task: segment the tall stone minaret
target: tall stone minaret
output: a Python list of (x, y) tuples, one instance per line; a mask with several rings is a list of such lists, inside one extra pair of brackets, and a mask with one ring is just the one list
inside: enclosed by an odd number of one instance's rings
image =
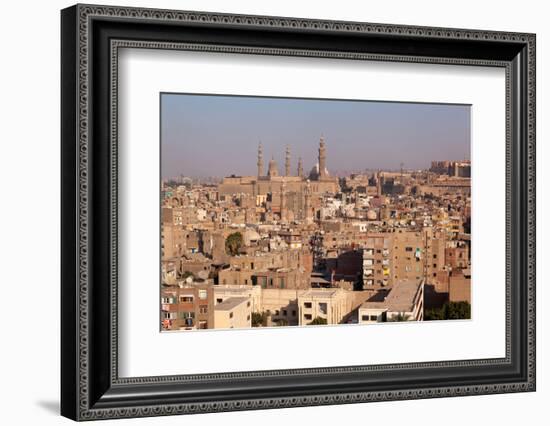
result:
[(303, 170), (303, 166), (301, 157), (299, 157), (298, 163), (297, 174), (299, 177), (303, 177), (304, 175)]
[(290, 161), (290, 149), (288, 145), (286, 146), (285, 161), (285, 176), (290, 176), (291, 172), (290, 170), (291, 166)]
[(308, 178), (306, 185), (304, 193), (304, 218), (306, 223), (308, 224), (312, 223), (311, 206), (311, 188), (309, 179)]
[(280, 198), (280, 217), (282, 222), (284, 222), (287, 220), (286, 197), (286, 183), (284, 179), (284, 177), (281, 185)]
[(318, 159), (319, 163), (319, 178), (323, 178), (327, 176), (326, 165), (326, 151), (324, 139), (323, 137), (320, 138), (319, 151), (319, 155)]
[(377, 195), (380, 196), (382, 195), (382, 184), (381, 179), (382, 179), (380, 170), (378, 171), (376, 175), (376, 181)]
[(257, 166), (258, 170), (257, 173), (258, 177), (263, 176), (263, 148), (261, 142), (260, 142), (258, 146), (258, 151)]

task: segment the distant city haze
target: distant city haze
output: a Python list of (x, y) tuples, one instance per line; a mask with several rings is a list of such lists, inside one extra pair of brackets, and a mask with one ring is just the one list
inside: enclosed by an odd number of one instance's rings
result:
[(257, 174), (257, 151), (259, 142), (263, 144), (264, 164), (274, 157), (283, 173), (286, 145), (290, 147), (292, 163), (291, 174), (296, 174), (298, 158), (302, 158), (304, 169), (307, 173), (317, 162), (319, 139), (324, 136), (327, 152), (327, 166), (329, 173), (339, 175), (367, 170), (399, 170), (402, 162), (404, 169), (428, 169), (433, 160), (469, 160), (471, 127), (470, 105), (460, 105), (334, 100), (175, 94), (161, 94), (161, 175), (164, 180), (181, 175), (196, 178)]

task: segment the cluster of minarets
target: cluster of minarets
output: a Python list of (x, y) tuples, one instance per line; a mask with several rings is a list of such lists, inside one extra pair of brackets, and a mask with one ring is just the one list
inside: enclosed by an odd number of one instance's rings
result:
[[(322, 178), (327, 176), (326, 161), (326, 148), (324, 138), (321, 136), (318, 152), (318, 156), (319, 176)], [(258, 146), (257, 167), (257, 176), (264, 176), (263, 147), (261, 141)], [(291, 157), (290, 148), (287, 144), (285, 152), (285, 171), (284, 176), (291, 176)], [(272, 176), (277, 175), (276, 169), (277, 165), (273, 157), (269, 164), (268, 176)], [(302, 159), (301, 156), (298, 160), (297, 172), (297, 176), (304, 177), (304, 172)]]

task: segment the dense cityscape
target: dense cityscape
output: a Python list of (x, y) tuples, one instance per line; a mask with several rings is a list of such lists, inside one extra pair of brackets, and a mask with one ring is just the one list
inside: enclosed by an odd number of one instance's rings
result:
[(471, 165), (467, 160), (432, 161), (430, 167), (423, 170), (378, 170), (340, 175), (330, 172), (328, 143), (321, 136), (313, 169), (306, 171), (301, 157), (294, 162), (288, 145), (281, 170), (273, 157), (265, 163), (262, 145), (258, 146), (255, 176), (227, 176), (196, 179), (184, 175), (161, 181), (161, 330), (231, 329), (235, 328), (351, 324), (458, 319), (470, 319), (471, 285), (470, 267)]

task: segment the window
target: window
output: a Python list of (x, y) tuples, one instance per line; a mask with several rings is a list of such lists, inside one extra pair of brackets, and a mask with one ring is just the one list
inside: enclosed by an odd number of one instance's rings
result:
[(413, 248), (411, 247), (407, 247), (406, 246), (405, 251), (410, 252), (414, 251), (413, 250)]
[(199, 289), (198, 293), (199, 299), (205, 300), (206, 298), (207, 300), (207, 290), (201, 289)]
[(233, 312), (230, 312), (229, 314), (229, 318), (233, 318)]
[(251, 304), (249, 300), (247, 303), (247, 307), (250, 307)]
[(201, 305), (199, 308), (199, 313), (202, 314), (207, 314), (208, 312), (208, 306), (206, 305)]
[(247, 315), (247, 321), (250, 321), (251, 317), (250, 315)]
[(282, 278), (279, 278), (279, 287), (280, 289), (284, 289), (285, 287), (285, 283), (284, 278), (280, 277)]
[(193, 301), (193, 297), (191, 296), (180, 296), (180, 303), (192, 303)]
[(378, 318), (377, 315), (371, 315), (370, 318), (371, 321), (377, 321)]
[(312, 315), (310, 314), (305, 314), (304, 317), (305, 320), (312, 320)]
[(362, 315), (361, 320), (364, 321), (369, 321), (369, 316), (367, 315)]
[(283, 316), (287, 316), (287, 310), (283, 309), (282, 312)]
[(437, 254), (433, 254), (433, 258), (436, 259), (437, 259)]
[(327, 312), (327, 303), (319, 303), (319, 309), (321, 313), (326, 314)]
[(306, 302), (305, 301), (304, 306), (307, 309), (311, 309), (312, 305), (312, 303), (310, 302)]
[(180, 318), (185, 319), (191, 319), (195, 317), (195, 313), (194, 312), (186, 311), (180, 311), (179, 314), (180, 314)]
[(223, 299), (219, 298), (217, 298), (216, 301), (216, 303), (222, 303), (223, 301)]
[(292, 310), (292, 316), (295, 317), (296, 315), (296, 311), (294, 310)]

